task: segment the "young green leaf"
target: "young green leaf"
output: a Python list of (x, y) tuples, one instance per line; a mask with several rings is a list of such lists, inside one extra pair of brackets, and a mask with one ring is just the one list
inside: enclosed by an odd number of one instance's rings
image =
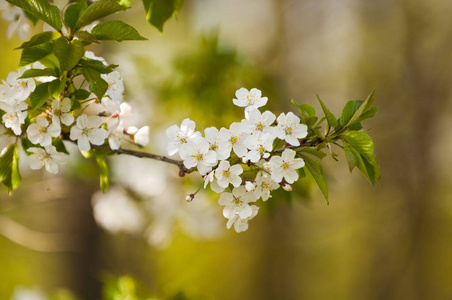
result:
[(66, 38), (62, 37), (55, 41), (55, 46), (53, 51), (57, 58), (58, 58), (61, 70), (64, 71), (70, 70), (75, 67), (80, 60), (83, 56), (85, 52), (84, 47), (79, 40), (68, 41)]
[(24, 67), (35, 62), (40, 60), (49, 55), (52, 51), (54, 47), (54, 42), (47, 42), (35, 46), (24, 48), (22, 52), (18, 68)]
[(86, 8), (83, 12), (76, 24), (75, 31), (85, 26), (90, 24), (95, 21), (112, 14), (124, 10), (128, 8), (122, 6), (116, 2), (112, 0), (100, 0), (95, 2)]
[(323, 174), (322, 167), (320, 163), (314, 159), (308, 156), (304, 155), (302, 155), (302, 157), (305, 162), (306, 169), (307, 169), (314, 179), (319, 187), (328, 204), (329, 204), (328, 199), (328, 191), (326, 182), (324, 178), (323, 179)]
[(375, 158), (374, 149), (374, 144), (372, 140), (365, 132), (359, 131), (351, 131), (344, 133), (342, 136), (345, 141), (353, 148), (355, 149), (361, 154), (365, 157), (371, 162), (373, 162)]
[[(352, 124), (361, 122), (363, 120), (372, 116), (376, 113), (376, 109), (371, 109), (375, 101), (374, 96), (375, 89), (368, 97), (366, 100), (362, 101), (356, 100), (348, 102), (344, 108), (341, 116), (339, 120), (340, 127), (342, 128), (353, 125)], [(365, 114), (368, 113), (368, 115)]]
[(53, 140), (52, 145), (55, 146), (56, 150), (59, 152), (66, 153), (64, 154), (70, 155), (70, 154), (67, 150), (63, 142), (60, 138), (56, 138), (54, 139)]
[(39, 33), (31, 37), (32, 38), (28, 41), (23, 43), (20, 47), (16, 48), (17, 49), (22, 49), (38, 45), (55, 40), (60, 37), (61, 37), (61, 34), (57, 32), (53, 31), (48, 31), (46, 32)]
[(46, 82), (36, 86), (35, 90), (31, 93), (30, 97), (31, 109), (34, 110), (38, 109), (49, 99), (50, 95), (49, 88), (50, 82)]
[(89, 90), (94, 93), (99, 100), (104, 96), (108, 88), (108, 84), (105, 80), (101, 78), (101, 73), (97, 70), (90, 67), (85, 67), (82, 69), (82, 73), (86, 80), (88, 81), (89, 85)]
[(81, 40), (84, 41), (91, 43), (99, 43), (99, 42), (93, 35), (86, 31), (79, 31), (74, 34), (74, 36), (75, 36)]
[(21, 184), (21, 178), (19, 168), (19, 153), (17, 144), (12, 144), (5, 148), (4, 148), (0, 155), (0, 181), (8, 190), (9, 194)]
[(55, 77), (57, 76), (55, 72), (55, 70), (48, 68), (44, 69), (32, 69), (26, 70), (23, 74), (19, 79), (23, 79), (30, 78), (45, 76), (51, 76)]
[(148, 40), (141, 36), (135, 28), (121, 21), (117, 20), (112, 20), (114, 21), (109, 21), (101, 23), (97, 25), (92, 29), (91, 34), (98, 40), (115, 40), (120, 42), (124, 40)]
[(316, 97), (320, 104), (325, 115), (328, 125), (334, 128), (336, 127), (338, 122), (337, 121), (336, 117), (331, 113), (320, 98), (318, 94), (316, 94)]
[(62, 21), (60, 15), (59, 9), (55, 6), (50, 4), (48, 0), (8, 0), (6, 1), (21, 8), (37, 18), (42, 20), (58, 31), (62, 30)]
[(296, 106), (299, 111), (300, 112), (303, 123), (307, 125), (310, 128), (314, 126), (318, 119), (316, 116), (316, 112), (314, 107), (311, 105), (306, 103), (299, 105), (292, 99), (291, 102)]
[(64, 21), (66, 25), (70, 28), (72, 34), (74, 32), (77, 23), (82, 14), (87, 7), (87, 3), (86, 0), (81, 0), (77, 2), (67, 7), (67, 8), (64, 15)]
[(182, 7), (183, 3), (183, 0), (142, 0), (143, 4), (146, 14), (146, 19), (149, 23), (155, 27), (161, 32), (163, 32), (163, 27), (164, 23), (174, 15), (178, 13)]

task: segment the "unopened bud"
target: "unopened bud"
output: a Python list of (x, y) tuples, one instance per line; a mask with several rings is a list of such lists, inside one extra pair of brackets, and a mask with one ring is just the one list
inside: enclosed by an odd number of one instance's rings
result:
[(188, 195), (187, 195), (185, 199), (187, 201), (185, 202), (190, 202), (194, 199), (195, 195), (196, 194), (190, 194)]
[(186, 173), (185, 171), (181, 169), (180, 171), (179, 169), (179, 175), (180, 177), (184, 177)]
[(248, 162), (248, 160), (244, 157), (242, 157), (242, 162), (243, 164), (247, 164)]
[(291, 192), (292, 190), (292, 189), (291, 185), (287, 184), (288, 183), (281, 182), (280, 184), (282, 188), (286, 191)]

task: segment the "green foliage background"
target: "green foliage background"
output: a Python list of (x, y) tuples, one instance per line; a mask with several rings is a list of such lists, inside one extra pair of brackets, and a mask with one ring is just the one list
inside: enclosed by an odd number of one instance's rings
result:
[[(169, 249), (160, 251), (151, 248), (139, 237), (109, 235), (95, 226), (90, 206), (90, 195), (98, 189), (97, 165), (88, 163), (75, 164), (73, 173), (63, 177), (51, 177), (38, 172), (23, 175), (23, 186), (10, 198), (3, 189), (0, 195), (0, 214), (40, 232), (60, 232), (75, 236), (78, 252), (43, 253), (26, 248), (0, 235), (0, 257), (4, 258), (0, 270), (0, 299), (8, 299), (16, 284), (37, 285), (50, 292), (63, 288), (69, 289), (82, 299), (100, 299), (104, 280), (107, 296), (111, 292), (136, 294), (139, 299), (154, 296), (161, 298), (246, 299), (452, 299), (452, 218), (450, 166), (452, 141), (450, 137), (451, 81), (450, 1), (436, 0), (434, 5), (419, 1), (329, 1), (289, 0), (230, 2), (186, 1), (177, 21), (169, 21), (163, 34), (146, 24), (144, 11), (137, 5), (124, 13), (124, 20), (133, 25), (148, 41), (93, 46), (95, 53), (121, 65), (114, 57), (123, 53), (132, 63), (144, 89), (144, 96), (154, 100), (155, 119), (149, 121), (157, 132), (188, 117), (196, 121), (198, 129), (213, 125), (220, 127), (242, 117), (242, 109), (231, 105), (235, 90), (243, 86), (260, 88), (269, 99), (268, 109), (275, 111), (295, 110), (289, 99), (294, 98), (297, 103), (309, 103), (321, 110), (314, 93), (318, 93), (328, 108), (337, 116), (347, 100), (364, 98), (375, 86), (379, 114), (367, 123), (381, 163), (382, 182), (374, 191), (359, 173), (350, 175), (344, 155), (338, 163), (329, 159), (325, 171), (328, 177), (330, 206), (326, 205), (312, 179), (301, 180), (288, 199), (285, 193), (275, 193), (245, 233), (226, 232), (222, 238), (208, 242), (193, 241), (178, 232)], [(20, 54), (11, 50), (22, 43), (15, 39), (8, 41), (3, 33), (0, 37), (0, 78), (4, 78), (18, 65)], [(6, 33), (6, 24), (0, 21), (0, 32)], [(126, 89), (132, 85), (125, 76)]]

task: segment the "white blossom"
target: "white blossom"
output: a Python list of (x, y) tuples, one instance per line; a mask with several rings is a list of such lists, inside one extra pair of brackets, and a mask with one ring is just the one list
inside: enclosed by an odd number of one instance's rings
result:
[(118, 102), (122, 101), (123, 97), (124, 88), (122, 79), (120, 74), (118, 71), (114, 71), (108, 74), (101, 74), (101, 76), (108, 84), (108, 88), (106, 92), (107, 95), (113, 100)]
[(40, 169), (45, 166), (45, 169), (50, 173), (54, 174), (58, 173), (58, 164), (65, 164), (67, 161), (67, 155), (63, 153), (57, 151), (54, 146), (50, 145), (45, 147), (45, 149), (35, 147), (31, 147), (26, 151), (33, 153), (27, 158), (31, 169), (35, 170)]
[(273, 142), (276, 137), (269, 133), (261, 134), (255, 134), (248, 137), (245, 141), (246, 147), (250, 150), (245, 157), (245, 159), (249, 160), (254, 163), (258, 162), (261, 157), (268, 158), (271, 154), (267, 153), (272, 151)]
[(237, 99), (233, 99), (233, 103), (238, 106), (241, 107), (245, 107), (245, 110), (248, 111), (263, 106), (267, 103), (268, 98), (266, 97), (261, 97), (262, 95), (261, 91), (255, 88), (254, 88), (249, 91), (245, 88), (240, 88), (240, 89), (236, 91), (235, 96), (236, 94)]
[(83, 114), (77, 118), (76, 125), (73, 126), (70, 131), (70, 140), (76, 140), (80, 151), (89, 151), (91, 148), (90, 143), (96, 145), (102, 145), (108, 136), (108, 132), (104, 129), (98, 127), (102, 124), (102, 119), (97, 116), (91, 116), (89, 117), (85, 114)]
[(166, 134), (170, 141), (169, 141), (167, 149), (169, 155), (173, 155), (177, 153), (183, 145), (187, 143), (190, 139), (202, 137), (200, 132), (195, 132), (195, 122), (187, 118), (182, 121), (180, 128), (177, 125), (173, 125), (166, 130)]
[(232, 150), (232, 145), (226, 141), (220, 139), (220, 137), (218, 129), (214, 127), (209, 127), (204, 130), (205, 134), (205, 140), (209, 143), (210, 147), (209, 149), (215, 152), (218, 160), (224, 160), (228, 158), (229, 158), (231, 150)]
[(248, 203), (256, 201), (255, 195), (251, 192), (247, 192), (245, 187), (243, 185), (233, 189), (231, 194), (226, 192), (222, 193), (219, 200), (219, 204), (225, 206), (223, 210), (223, 214), (225, 218), (230, 219), (234, 218), (236, 214), (242, 219), (246, 219), (252, 215), (252, 210), (250, 204)]
[(217, 193), (222, 193), (225, 189), (225, 188), (218, 185), (217, 180), (215, 177), (215, 171), (211, 171), (205, 176), (204, 177), (204, 189), (206, 188), (209, 183), (210, 183), (210, 186), (211, 190)]
[(277, 119), (278, 124), (277, 128), (283, 129), (275, 132), (277, 133), (279, 138), (294, 146), (299, 146), (300, 144), (299, 139), (303, 138), (307, 136), (307, 127), (305, 124), (301, 124), (299, 118), (291, 112), (286, 115), (283, 113), (280, 114)]
[(123, 133), (123, 128), (119, 126), (119, 123), (118, 123), (112, 127), (109, 132), (108, 141), (109, 139), (109, 145), (112, 150), (117, 150), (119, 149), (121, 144), (121, 140), (124, 134)]
[(146, 146), (149, 142), (149, 126), (144, 126), (137, 130), (137, 131), (134, 135), (134, 142), (138, 145), (142, 147)]
[(52, 101), (52, 122), (56, 124), (62, 123), (63, 124), (67, 126), (71, 125), (74, 121), (74, 117), (69, 113), (71, 109), (71, 100), (68, 98), (64, 98), (64, 99), (60, 101), (56, 99)]
[(246, 155), (248, 151), (244, 143), (248, 135), (243, 129), (243, 124), (235, 122), (230, 125), (229, 130), (225, 128), (220, 128), (219, 136), (220, 140), (227, 142), (228, 147), (231, 146), (234, 152), (237, 156), (242, 157)]
[(10, 89), (9, 94), (10, 97), (17, 101), (25, 101), (34, 90), (36, 87), (36, 83), (32, 78), (24, 79), (19, 79), (23, 74), (26, 70), (26, 68), (22, 68), (15, 72), (10, 72), (7, 77), (6, 83), (10, 85)]
[(235, 187), (241, 186), (240, 185), (242, 181), (241, 177), (239, 175), (243, 173), (243, 169), (240, 165), (236, 165), (230, 166), (230, 165), (229, 161), (224, 161), (224, 160), (219, 163), (219, 164), (216, 170), (215, 171), (215, 177), (217, 178), (217, 182), (220, 187), (226, 188), (231, 184)]
[(10, 300), (47, 300), (49, 299), (45, 293), (38, 288), (34, 287), (35, 288), (30, 288), (22, 286), (17, 286), (14, 288), (14, 292)]
[(303, 158), (295, 158), (296, 152), (290, 149), (285, 149), (281, 156), (274, 156), (270, 159), (269, 163), (271, 170), (271, 178), (276, 182), (280, 183), (284, 177), (288, 183), (292, 183), (298, 180), (298, 174), (296, 169), (302, 168), (305, 164)]
[(9, 102), (9, 103), (1, 101), (0, 104), (0, 109), (6, 111), (2, 118), (5, 128), (11, 128), (16, 135), (20, 135), (22, 132), (21, 128), (21, 124), (24, 124), (27, 116), (27, 112), (28, 106), (25, 102)]
[(266, 173), (262, 171), (260, 171), (257, 175), (255, 181), (255, 187), (254, 192), (257, 198), (262, 198), (263, 201), (267, 201), (271, 196), (271, 192), (279, 188), (281, 186), (276, 182)]
[(248, 224), (249, 220), (253, 219), (257, 214), (259, 209), (260, 208), (255, 205), (251, 205), (252, 212), (251, 216), (248, 217), (244, 219), (240, 218), (240, 216), (236, 214), (233, 218), (228, 220), (227, 225), (227, 229), (230, 229), (234, 224), (234, 228), (237, 233), (239, 233), (245, 231), (248, 229)]
[(59, 123), (55, 123), (49, 124), (48, 120), (44, 117), (38, 116), (35, 123), (30, 124), (27, 129), (27, 135), (29, 140), (34, 144), (39, 144), (44, 147), (51, 145), (52, 141), (52, 137), (58, 137), (61, 132), (61, 128)]
[(201, 175), (204, 175), (212, 169), (212, 167), (216, 165), (217, 161), (215, 152), (209, 149), (209, 143), (202, 138), (199, 138), (191, 140), (183, 146), (180, 150), (180, 155), (183, 160), (184, 166), (188, 169), (196, 167)]
[(275, 128), (271, 126), (277, 117), (270, 111), (266, 111), (262, 114), (258, 109), (254, 109), (249, 111), (246, 115), (246, 119), (243, 123), (243, 129), (247, 132), (252, 134), (265, 133), (269, 133), (275, 136)]

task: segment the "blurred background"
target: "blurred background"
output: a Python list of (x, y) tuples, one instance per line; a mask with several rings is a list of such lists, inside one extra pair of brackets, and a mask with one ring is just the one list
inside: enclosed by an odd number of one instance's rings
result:
[[(42, 294), (71, 299), (207, 299), (452, 299), (452, 195), (450, 169), (452, 165), (451, 105), (452, 57), (452, 2), (447, 0), (374, 0), (187, 0), (176, 21), (169, 20), (162, 35), (147, 23), (140, 3), (121, 15), (114, 16), (134, 25), (149, 41), (108, 43), (89, 49), (119, 66), (126, 87), (125, 98), (139, 115), (133, 122), (151, 126), (150, 151), (166, 154), (164, 129), (188, 117), (196, 122), (198, 131), (210, 126), (223, 127), (241, 119), (243, 110), (231, 104), (235, 91), (241, 87), (261, 89), (269, 101), (266, 107), (276, 113), (292, 110), (291, 97), (299, 103), (311, 103), (320, 111), (313, 94), (317, 92), (337, 117), (348, 100), (363, 99), (375, 88), (379, 114), (364, 123), (376, 145), (376, 153), (381, 163), (381, 184), (374, 190), (357, 170), (350, 175), (344, 155), (338, 163), (329, 158), (324, 160), (330, 195), (330, 205), (326, 203), (317, 187), (309, 179), (301, 180), (292, 193), (278, 192), (264, 204), (246, 232), (238, 234), (226, 228), (216, 194), (201, 191), (192, 203), (184, 203), (185, 195), (196, 190), (200, 182), (194, 175), (179, 179), (177, 167), (130, 157), (116, 157), (109, 160), (114, 186), (107, 195), (99, 195), (97, 165), (76, 155), (58, 176), (29, 170), (25, 163), (22, 168), (24, 183), (11, 197), (2, 188), (0, 195), (0, 299), (10, 299), (14, 295), (30, 293), (27, 300), (36, 299)], [(22, 42), (16, 37), (6, 39), (7, 22), (0, 22), (0, 79), (16, 68), (20, 53), (12, 50)]]

